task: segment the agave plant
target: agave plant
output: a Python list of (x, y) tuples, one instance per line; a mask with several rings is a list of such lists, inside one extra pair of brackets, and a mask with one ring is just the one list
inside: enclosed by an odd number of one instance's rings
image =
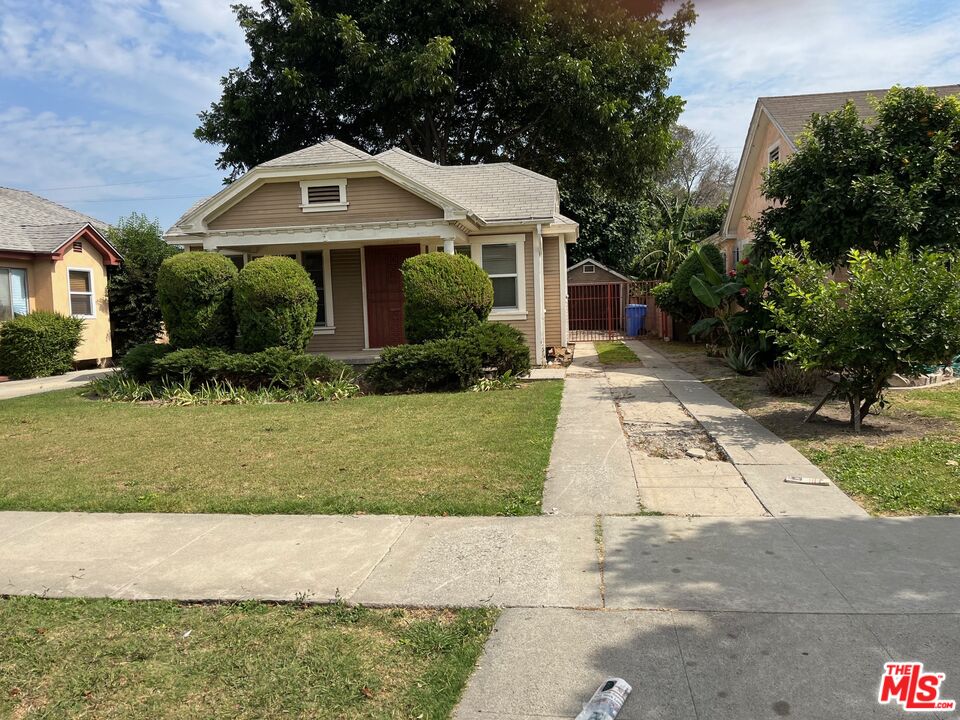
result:
[(737, 347), (732, 346), (728, 348), (724, 356), (724, 360), (729, 367), (739, 374), (748, 375), (753, 373), (756, 369), (758, 353), (745, 345)]

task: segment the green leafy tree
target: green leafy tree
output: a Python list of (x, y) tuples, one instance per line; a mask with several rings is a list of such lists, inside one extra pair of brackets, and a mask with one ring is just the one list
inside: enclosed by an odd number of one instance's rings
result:
[(662, 17), (664, 0), (635, 3), (612, 0), (395, 0), (265, 0), (259, 10), (240, 5), (235, 8), (252, 54), (249, 66), (231, 70), (223, 80), (222, 97), (201, 115), (198, 139), (223, 146), (217, 163), (233, 178), (260, 162), (335, 136), (372, 153), (396, 145), (442, 165), (508, 160), (556, 178), (570, 189), (597, 186), (607, 195), (636, 198), (655, 171), (667, 161), (672, 147), (670, 129), (682, 109), (682, 99), (668, 94), (670, 70), (683, 49), (687, 32), (695, 17), (691, 2), (683, 3), (671, 17)]
[(108, 285), (113, 353), (120, 358), (133, 346), (143, 343), (152, 342), (160, 335), (162, 318), (157, 295), (156, 281), (160, 265), (167, 258), (181, 250), (164, 242), (158, 220), (149, 220), (145, 215), (134, 213), (121, 219), (108, 230), (108, 238), (121, 254), (122, 262), (119, 268), (111, 272)]
[(860, 117), (852, 102), (836, 112), (813, 116), (800, 140), (797, 152), (784, 162), (772, 165), (762, 185), (763, 193), (778, 204), (764, 211), (756, 225), (757, 251), (767, 256), (776, 250), (772, 235), (783, 236), (793, 249), (808, 240), (812, 258), (835, 265), (844, 260), (851, 248), (881, 253), (898, 248), (903, 237), (911, 248), (960, 248), (960, 98), (939, 96), (927, 88), (893, 88), (876, 103), (876, 118), (872, 122)]
[(926, 252), (912, 255), (906, 243), (881, 255), (867, 251), (851, 250), (847, 257), (849, 280), (839, 282), (830, 276), (830, 264), (814, 260), (811, 243), (803, 242), (799, 251), (786, 251), (780, 243), (781, 252), (770, 259), (773, 272), (770, 298), (764, 302), (774, 319), (773, 336), (788, 360), (796, 360), (804, 370), (818, 370), (836, 376), (835, 392), (849, 403), (852, 427), (859, 432), (862, 419), (874, 408), (883, 405), (883, 394), (893, 373), (915, 374), (930, 366), (950, 363), (960, 352), (960, 273), (955, 255)]
[(669, 279), (694, 245), (719, 230), (724, 216), (735, 170), (729, 159), (721, 151), (713, 137), (706, 133), (695, 131), (680, 125), (675, 125), (672, 131), (675, 141), (675, 150), (668, 163), (657, 176), (652, 195), (656, 212), (649, 230), (640, 242), (640, 247), (633, 264), (633, 273), (639, 277)]

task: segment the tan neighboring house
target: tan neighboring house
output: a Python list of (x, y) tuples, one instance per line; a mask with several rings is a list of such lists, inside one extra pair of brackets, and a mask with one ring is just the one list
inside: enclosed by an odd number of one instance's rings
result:
[(107, 266), (118, 265), (121, 258), (105, 237), (106, 224), (28, 192), (9, 188), (0, 188), (0, 322), (37, 310), (52, 311), (84, 319), (84, 333), (75, 358), (78, 363), (102, 362), (112, 356), (110, 316), (107, 298)]
[(430, 252), (464, 253), (488, 272), (494, 287), (494, 306), (490, 319), (513, 325), (525, 333), (535, 365), (545, 362), (547, 346), (567, 345), (566, 244), (577, 241), (578, 224), (560, 214), (556, 181), (506, 162), (468, 166), (441, 166), (395, 148), (374, 156), (333, 139), (258, 165), (223, 190), (191, 207), (164, 236), (168, 242), (193, 250), (224, 253), (239, 267), (262, 255), (286, 255), (299, 261), (315, 281), (320, 299), (315, 329), (307, 350), (360, 361), (373, 356), (379, 348), (404, 343), (401, 263), (410, 256)]
[[(720, 231), (706, 240), (719, 246), (725, 256), (728, 271), (738, 262), (753, 239), (751, 225), (771, 203), (760, 191), (763, 174), (771, 163), (785, 160), (796, 151), (798, 138), (814, 113), (823, 114), (841, 109), (847, 101), (852, 101), (862, 117), (872, 117), (874, 112), (871, 100), (881, 98), (889, 89), (788, 96), (762, 97), (757, 100), (738, 168), (727, 213)], [(952, 95), (960, 93), (960, 85), (948, 85), (930, 88), (941, 95)]]

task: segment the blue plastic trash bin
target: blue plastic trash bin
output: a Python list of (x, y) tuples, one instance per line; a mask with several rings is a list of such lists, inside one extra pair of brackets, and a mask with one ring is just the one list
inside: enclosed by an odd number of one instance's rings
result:
[(647, 306), (644, 304), (628, 304), (626, 308), (626, 334), (630, 337), (638, 337), (643, 329)]

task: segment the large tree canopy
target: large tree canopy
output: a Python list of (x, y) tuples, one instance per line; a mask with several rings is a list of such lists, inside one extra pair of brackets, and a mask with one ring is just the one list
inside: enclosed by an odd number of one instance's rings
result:
[(762, 188), (765, 195), (779, 204), (766, 210), (756, 224), (757, 248), (762, 253), (772, 252), (771, 234), (781, 235), (792, 248), (807, 240), (814, 259), (834, 264), (842, 262), (852, 248), (880, 253), (897, 250), (903, 238), (911, 248), (960, 248), (960, 98), (942, 98), (925, 88), (893, 88), (877, 103), (875, 120), (862, 119), (852, 103), (833, 113), (814, 116), (800, 140), (798, 150), (785, 162), (771, 166)]
[(236, 9), (253, 57), (247, 68), (232, 70), (223, 80), (222, 98), (202, 114), (197, 138), (224, 146), (217, 164), (235, 177), (256, 164), (334, 136), (373, 153), (395, 145), (443, 165), (508, 160), (554, 177), (568, 187), (595, 185), (618, 197), (634, 197), (671, 154), (670, 128), (682, 109), (682, 99), (668, 95), (669, 71), (684, 46), (687, 29), (695, 17), (691, 3), (684, 3), (670, 19), (661, 16), (665, 0), (390, 0), (264, 0), (261, 11), (241, 6)]

